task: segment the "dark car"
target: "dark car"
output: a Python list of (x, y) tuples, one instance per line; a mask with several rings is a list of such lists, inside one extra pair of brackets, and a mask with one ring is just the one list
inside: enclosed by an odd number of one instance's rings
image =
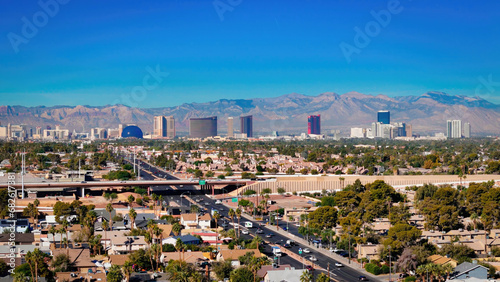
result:
[(261, 229), (257, 229), (256, 233), (259, 234), (261, 234), (265, 232)]
[(306, 265), (306, 269), (309, 271), (313, 271), (315, 269), (310, 265)]
[(283, 247), (287, 248), (291, 248), (291, 245), (286, 243), (282, 245), (284, 246)]
[(343, 257), (347, 257), (350, 255), (346, 252), (340, 252), (339, 255)]
[(364, 276), (359, 276), (359, 279), (357, 280), (362, 281), (368, 281), (368, 279)]

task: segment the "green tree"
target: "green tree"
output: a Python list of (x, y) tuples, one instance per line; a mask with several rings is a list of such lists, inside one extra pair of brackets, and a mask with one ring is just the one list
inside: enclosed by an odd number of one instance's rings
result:
[(230, 276), (230, 281), (233, 282), (245, 282), (254, 281), (255, 277), (251, 270), (250, 271), (248, 267), (242, 267), (233, 271)]
[(220, 280), (224, 280), (225, 278), (229, 278), (234, 268), (233, 267), (230, 261), (226, 261), (224, 262), (216, 262), (212, 264), (212, 269), (215, 273), (217, 278)]
[(169, 281), (176, 282), (184, 282), (199, 281), (200, 277), (193, 265), (187, 263), (183, 261), (175, 260), (171, 260), (166, 267), (166, 271), (169, 275)]
[(400, 223), (395, 225), (389, 229), (387, 238), (384, 242), (384, 246), (390, 245), (392, 248), (392, 253), (396, 256), (402, 252), (405, 247), (409, 247), (413, 244), (420, 238), (422, 231), (411, 225), (403, 223)]
[(74, 267), (74, 266), (70, 259), (68, 255), (64, 254), (59, 254), (52, 259), (52, 261), (51, 265), (55, 272), (66, 272), (71, 271)]
[(323, 206), (325, 207), (320, 207), (314, 211), (309, 214), (309, 223), (312, 228), (323, 230), (324, 229), (330, 229), (336, 226), (337, 222), (337, 210), (335, 207), (327, 206)]
[(110, 282), (121, 282), (123, 279), (123, 274), (121, 269), (119, 265), (113, 264), (109, 270), (106, 276), (107, 281)]
[(316, 281), (317, 282), (328, 282), (330, 281), (329, 277), (325, 274), (323, 273), (321, 273), (317, 276)]

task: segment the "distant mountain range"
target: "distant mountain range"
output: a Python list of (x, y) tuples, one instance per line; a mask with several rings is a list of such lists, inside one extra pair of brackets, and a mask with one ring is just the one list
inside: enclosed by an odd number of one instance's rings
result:
[[(322, 133), (327, 133), (335, 129), (347, 133), (350, 127), (369, 127), (372, 122), (376, 121), (376, 113), (380, 110), (391, 110), (391, 122), (404, 122), (413, 125), (413, 133), (424, 133), (445, 132), (446, 119), (460, 119), (464, 122), (470, 122), (473, 134), (481, 134), (500, 135), (500, 106), (480, 98), (454, 95), (438, 92), (429, 92), (419, 96), (408, 96), (390, 97), (383, 95), (368, 95), (355, 92), (351, 92), (341, 95), (329, 92), (314, 96), (308, 96), (294, 93), (272, 98), (238, 99), (233, 100), (223, 99), (211, 102), (183, 104), (175, 107), (151, 108), (136, 108), (120, 105), (93, 107), (89, 106), (60, 106), (48, 107), (0, 106), (0, 121), (2, 125), (9, 123), (45, 127), (59, 125), (63, 128), (74, 129), (79, 132), (87, 131), (92, 127), (116, 128), (119, 123), (136, 124), (146, 132), (151, 132), (153, 128), (153, 116), (158, 115), (174, 115), (178, 132), (188, 132), (189, 118), (198, 117), (218, 116), (219, 133), (226, 132), (227, 118), (250, 114), (254, 117), (254, 131), (258, 133), (269, 133), (275, 130), (281, 133), (299, 133), (307, 131), (307, 115), (321, 114)], [(236, 118), (234, 125), (235, 129), (239, 130), (239, 122)]]

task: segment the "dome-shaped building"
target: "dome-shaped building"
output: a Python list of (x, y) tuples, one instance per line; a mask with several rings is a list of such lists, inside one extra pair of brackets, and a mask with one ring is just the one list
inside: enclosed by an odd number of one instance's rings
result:
[(139, 127), (135, 126), (128, 126), (124, 128), (123, 129), (121, 136), (123, 138), (135, 138), (142, 139), (143, 137), (143, 133), (141, 129)]

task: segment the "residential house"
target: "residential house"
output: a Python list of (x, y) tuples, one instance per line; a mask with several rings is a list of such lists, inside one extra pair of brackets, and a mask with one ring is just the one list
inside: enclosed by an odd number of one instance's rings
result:
[(358, 245), (358, 259), (367, 258), (365, 259), (372, 260), (379, 260), (380, 258), (380, 254), (379, 250), (382, 245), (365, 244), (362, 244)]
[(189, 213), (185, 214), (181, 215), (180, 223), (188, 229), (209, 229), (211, 225), (211, 218), (210, 214), (207, 213), (202, 216), (197, 215), (199, 214), (193, 213)]
[[(14, 237), (14, 241), (16, 245), (31, 245), (35, 242), (35, 237), (33, 233), (16, 233)], [(0, 245), (8, 245), (10, 241), (10, 233), (5, 233), (7, 234), (0, 234)]]
[(457, 229), (459, 230), (451, 230), (445, 234), (444, 235), (444, 240), (455, 241), (461, 241), (478, 239), (479, 240), (486, 240), (487, 232), (483, 230), (472, 230), (470, 231), (462, 229)]
[(472, 278), (479, 279), (483, 281), (485, 281), (488, 277), (488, 273), (489, 269), (481, 265), (477, 264), (476, 260), (474, 263), (464, 262), (456, 267), (454, 272), (451, 278), (455, 280), (466, 280)]
[(111, 246), (109, 254), (127, 254), (136, 250), (142, 249), (146, 249), (147, 245), (145, 241), (144, 236), (124, 236), (120, 237), (111, 237)]
[(233, 250), (221, 250), (217, 255), (216, 260), (219, 261), (231, 261), (231, 264), (236, 267), (241, 265), (238, 259), (238, 258), (245, 255), (246, 253), (251, 252), (255, 255), (254, 256), (258, 258), (262, 256), (262, 255), (259, 250), (255, 249), (235, 249)]
[(195, 245), (200, 244), (200, 240), (192, 235), (182, 235), (180, 236), (174, 236), (167, 238), (163, 239), (162, 245), (163, 244), (171, 244), (175, 246), (177, 239), (179, 239), (183, 242), (182, 243), (187, 245), (189, 244), (193, 244)]
[(76, 282), (76, 281), (80, 282), (84, 281), (89, 282), (105, 282), (106, 280), (106, 273), (102, 271), (97, 271), (96, 273), (90, 272), (57, 272), (55, 275), (56, 282)]
[(203, 261), (208, 261), (210, 258), (210, 253), (205, 253), (197, 251), (195, 252), (191, 252), (187, 251), (189, 252), (163, 252), (160, 258), (160, 261), (165, 264), (167, 263), (171, 260), (181, 260), (191, 264), (197, 265), (196, 264)]
[(11, 232), (11, 231), (15, 226), (15, 232), (20, 233), (26, 233), (26, 231), (30, 229), (30, 224), (28, 219), (21, 219), (13, 220), (5, 219), (1, 219), (0, 222), (0, 233), (4, 233)]
[(444, 256), (438, 255), (432, 255), (428, 257), (428, 260), (432, 263), (436, 264), (441, 265), (449, 264), (456, 268), (457, 264), (457, 261), (453, 259)]
[(86, 272), (90, 269), (94, 268), (97, 265), (91, 261), (90, 254), (90, 250), (86, 248), (78, 248), (74, 249), (55, 249), (51, 251), (52, 256), (55, 257), (61, 254), (69, 255), (70, 261), (78, 270), (80, 272)]

